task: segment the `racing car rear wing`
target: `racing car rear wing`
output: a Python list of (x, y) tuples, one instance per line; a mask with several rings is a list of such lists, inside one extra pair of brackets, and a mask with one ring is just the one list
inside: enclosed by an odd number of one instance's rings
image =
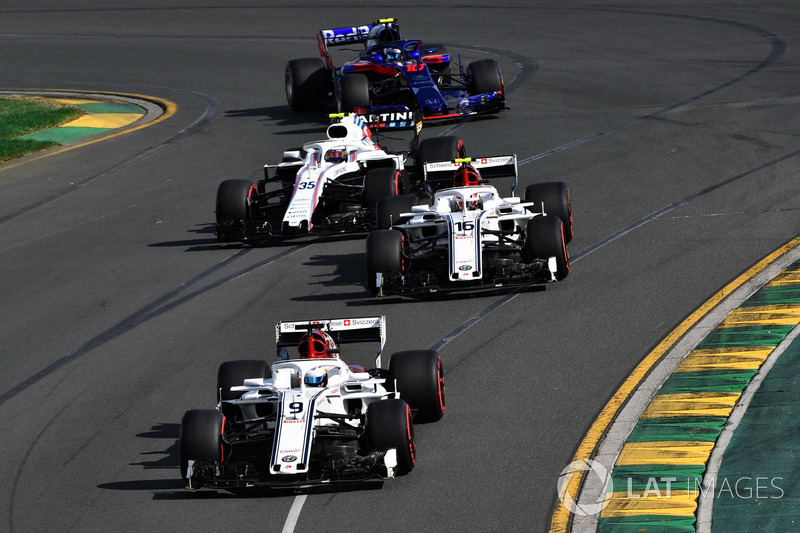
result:
[(435, 190), (452, 186), (455, 171), (464, 163), (468, 163), (479, 172), (483, 180), (505, 177), (514, 177), (511, 185), (512, 195), (517, 183), (517, 159), (515, 154), (498, 156), (484, 157), (459, 158), (447, 161), (427, 162), (423, 165), (423, 178), (425, 183)]
[[(339, 46), (357, 43), (367, 43), (370, 32), (374, 27), (379, 25), (399, 30), (396, 20), (392, 18), (378, 19), (370, 25), (363, 25), (355, 27), (351, 27), (327, 29), (323, 29), (318, 33), (318, 39), (321, 56), (324, 58), (329, 58), (328, 47), (333, 46)], [(329, 68), (333, 65), (329, 64)]]
[(296, 347), (304, 335), (315, 328), (326, 332), (332, 336), (337, 345), (348, 343), (379, 342), (376, 360), (376, 367), (381, 368), (381, 356), (386, 338), (385, 316), (342, 318), (296, 321), (280, 321), (276, 326), (276, 342), (279, 357), (286, 358), (287, 354), (285, 348), (289, 346)]

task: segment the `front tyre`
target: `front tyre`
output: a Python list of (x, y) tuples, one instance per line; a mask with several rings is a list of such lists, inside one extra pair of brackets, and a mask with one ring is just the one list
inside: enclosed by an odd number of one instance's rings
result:
[(385, 197), (378, 200), (375, 205), (375, 227), (378, 229), (388, 229), (400, 222), (401, 214), (410, 213), (412, 208), (415, 204), (417, 199), (414, 195), (393, 196)]
[(393, 448), (397, 449), (397, 475), (404, 475), (410, 472), (416, 464), (416, 448), (411, 409), (403, 399), (389, 399), (372, 402), (368, 406), (366, 416), (366, 427), (368, 451), (381, 451)]
[(556, 271), (554, 275), (557, 282), (566, 278), (570, 271), (568, 255), (564, 241), (563, 224), (559, 217), (552, 215), (534, 216), (527, 222), (525, 248), (526, 254), (529, 261), (540, 259), (546, 260), (554, 256), (556, 260)]
[(181, 422), (179, 445), (179, 465), (182, 479), (186, 479), (188, 468), (188, 461), (201, 459), (215, 461), (221, 463), (225, 460), (225, 454), (223, 438), (225, 418), (222, 413), (214, 409), (197, 409), (186, 412)]
[(402, 254), (403, 242), (403, 235), (398, 231), (387, 229), (380, 229), (369, 233), (366, 240), (366, 287), (372, 294), (376, 295), (380, 292), (377, 283), (377, 273), (386, 274), (394, 272), (403, 272), (403, 258)]
[(502, 92), (504, 84), (501, 71), (498, 63), (492, 59), (482, 59), (469, 64), (466, 73), (466, 78), (467, 92), (471, 95), (475, 95), (498, 92)]
[(445, 411), (445, 387), (443, 366), (441, 357), (436, 350), (416, 350), (395, 353), (390, 360), (389, 373), (390, 379), (396, 383), (396, 388), (400, 395), (416, 413), (414, 419), (415, 423), (424, 422), (434, 422), (441, 419)]

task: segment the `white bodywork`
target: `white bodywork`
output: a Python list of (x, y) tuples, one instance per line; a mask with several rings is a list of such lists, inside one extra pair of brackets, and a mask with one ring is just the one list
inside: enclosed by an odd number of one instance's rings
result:
[[(240, 387), (232, 387), (230, 391), (243, 392), (239, 399), (225, 401), (239, 406), (245, 419), (257, 419), (257, 404), (274, 403), (276, 416), (275, 420), (267, 423), (267, 428), (275, 430), (270, 461), (270, 473), (278, 476), (307, 473), (315, 429), (329, 425), (338, 426), (337, 421), (325, 418), (325, 414), (346, 416), (352, 411), (353, 405), (360, 405), (361, 414), (365, 414), (371, 402), (400, 397), (397, 393), (386, 390), (385, 379), (373, 377), (360, 366), (350, 366), (337, 357), (321, 359), (290, 359), (277, 361), (271, 365), (272, 377), (248, 379)], [(279, 347), (291, 342), (296, 347), (295, 337), (307, 331), (310, 325), (343, 338), (353, 335), (380, 343), (375, 364), (380, 367), (382, 351), (386, 336), (385, 316), (279, 322), (276, 326), (276, 340)], [(311, 387), (304, 384), (305, 373), (321, 367), (327, 371), (327, 385), (323, 387)], [(384, 457), (388, 477), (393, 477), (396, 464), (396, 455), (393, 451)], [(361, 423), (360, 416), (344, 422), (356, 429)], [(351, 407), (349, 412), (345, 402)]]
[[(240, 399), (227, 401), (239, 406), (246, 417), (257, 418), (256, 405), (260, 403), (276, 403), (276, 421), (268, 423), (268, 427), (275, 430), (270, 465), (270, 474), (301, 474), (308, 471), (309, 463), (315, 428), (327, 425), (338, 425), (335, 421), (325, 418), (323, 414), (348, 415), (344, 401), (361, 401), (363, 413), (371, 402), (396, 397), (395, 393), (388, 392), (384, 385), (385, 380), (372, 377), (360, 367), (350, 367), (338, 358), (324, 359), (300, 359), (275, 362), (272, 366), (272, 377), (267, 379), (247, 379), (241, 387), (232, 387), (232, 391), (243, 393)], [(326, 388), (304, 386), (303, 379), (305, 373), (319, 367), (325, 368), (329, 376)], [(358, 427), (359, 421), (357, 417), (352, 423), (353, 428)]]
[(435, 227), (440, 235), (438, 244), (449, 248), (449, 275), (451, 281), (464, 281), (481, 279), (483, 274), (482, 250), (485, 245), (498, 240), (496, 235), (491, 234), (490, 230), (499, 230), (502, 221), (506, 229), (514, 228), (523, 235), (527, 221), (541, 213), (533, 213), (527, 209), (533, 203), (522, 203), (518, 197), (502, 198), (494, 186), (484, 185), (444, 189), (435, 193), (431, 206), (424, 205), (412, 207), (412, 218), (405, 223), (394, 227), (403, 229), (411, 241), (422, 237), (426, 228)]
[[(391, 159), (395, 168), (399, 170), (403, 168), (403, 156), (388, 154), (372, 140), (370, 130), (360, 115), (347, 115), (339, 122), (328, 126), (327, 139), (304, 144), (302, 151), (284, 152), (284, 160), (290, 159), (278, 165), (266, 165), (267, 168), (276, 168), (297, 167), (297, 176), (289, 203), (282, 221), (284, 227), (299, 229), (306, 225), (308, 230), (312, 230), (312, 216), (326, 185), (345, 175), (358, 173), (366, 161)], [(325, 154), (332, 149), (342, 149), (347, 155), (342, 161), (326, 161)]]

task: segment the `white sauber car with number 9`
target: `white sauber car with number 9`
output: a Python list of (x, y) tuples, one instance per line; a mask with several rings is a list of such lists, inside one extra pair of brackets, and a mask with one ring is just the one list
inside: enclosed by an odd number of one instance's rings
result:
[[(181, 474), (189, 489), (210, 488), (234, 490), (252, 487), (281, 488), (298, 488), (354, 482), (377, 482), (410, 472), (416, 463), (415, 422), (439, 421), (445, 410), (443, 368), (441, 358), (435, 350), (417, 350), (394, 353), (386, 370), (381, 368), (381, 354), (385, 341), (385, 316), (279, 322), (275, 327), (279, 359), (269, 367), (264, 360), (241, 360), (224, 362), (217, 371), (217, 408), (188, 410), (182, 419), (179, 448)], [(345, 364), (339, 357), (339, 344), (370, 342), (380, 342), (375, 369)], [(299, 356), (290, 356), (287, 347), (298, 350)]]
[(427, 162), (423, 165), (423, 177), (427, 190), (431, 191), (430, 204), (412, 206), (409, 212), (402, 198), (385, 198), (378, 202), (376, 210), (382, 213), (378, 220), (392, 220), (368, 235), (366, 246), (366, 283), (369, 290), (378, 296), (393, 295), (411, 296), (435, 292), (462, 291), (536, 284), (563, 280), (569, 274), (569, 262), (566, 245), (572, 239), (572, 214), (568, 187), (562, 182), (535, 183), (526, 187), (524, 200), (514, 196), (505, 198), (487, 181), (492, 178), (513, 176), (512, 193), (516, 185), (517, 159), (514, 155)]

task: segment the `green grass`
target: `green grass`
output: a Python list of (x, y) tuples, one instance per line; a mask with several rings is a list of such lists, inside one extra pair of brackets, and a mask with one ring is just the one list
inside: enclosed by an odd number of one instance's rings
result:
[(26, 135), (60, 125), (81, 114), (81, 109), (72, 105), (62, 104), (37, 98), (28, 98), (0, 97), (0, 163), (12, 159), (49, 148), (59, 143), (47, 141), (38, 141), (18, 138)]

